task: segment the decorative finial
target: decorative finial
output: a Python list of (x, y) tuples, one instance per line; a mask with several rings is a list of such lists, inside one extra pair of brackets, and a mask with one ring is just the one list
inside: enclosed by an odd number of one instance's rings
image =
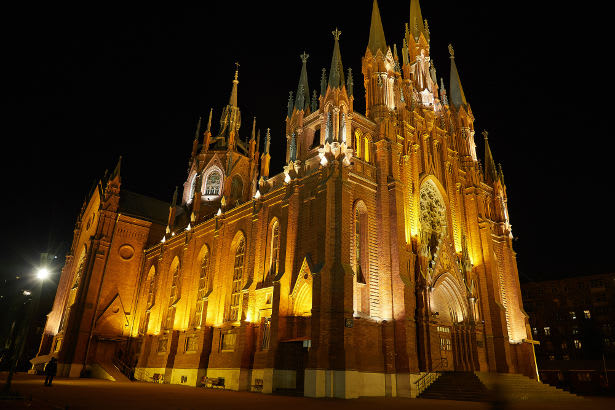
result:
[(332, 33), (334, 37), (335, 40), (338, 41), (340, 36), (342, 32), (336, 27), (336, 28)]
[(424, 19), (424, 23), (425, 31), (429, 37), (430, 32), (427, 19)]
[(484, 137), (485, 141), (488, 140), (488, 133), (485, 129), (482, 133), (482, 134)]
[(237, 62), (235, 62), (236, 68), (235, 76), (234, 80), (237, 81), (238, 79), (238, 72), (240, 64)]
[(300, 55), (300, 57), (303, 63), (306, 63), (308, 58), (309, 58), (309, 54), (307, 54), (304, 50), (303, 54)]
[(454, 59), (454, 50), (452, 44), (449, 43), (448, 48), (450, 56), (450, 58)]

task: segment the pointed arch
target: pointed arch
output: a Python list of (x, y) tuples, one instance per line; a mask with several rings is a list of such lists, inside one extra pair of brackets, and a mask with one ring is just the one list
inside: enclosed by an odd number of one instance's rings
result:
[(197, 288), (197, 298), (193, 322), (193, 327), (199, 327), (202, 325), (205, 302), (208, 294), (210, 281), (209, 274), (210, 261), (211, 255), (209, 247), (206, 243), (202, 247), (197, 260), (200, 264), (198, 268), (199, 274)]
[(265, 281), (275, 278), (279, 270), (281, 228), (279, 219), (277, 217), (273, 217), (269, 224), (267, 238), (268, 238), (267, 247), (267, 266), (265, 274)]
[(139, 333), (142, 335), (147, 333), (149, 327), (151, 315), (151, 311), (155, 304), (156, 290), (156, 269), (154, 265), (152, 265), (149, 270), (145, 283), (145, 293), (146, 300), (144, 316), (141, 322)]
[(307, 255), (303, 262), (298, 276), (290, 296), (292, 303), (292, 316), (311, 316), (312, 305), (313, 283), (312, 268)]
[(181, 280), (180, 275), (181, 271), (180, 260), (176, 255), (170, 266), (169, 273), (169, 280), (170, 284), (169, 299), (165, 324), (165, 330), (171, 330), (174, 328), (177, 304), (181, 297)]
[(242, 231), (238, 231), (235, 236), (231, 244), (231, 250), (230, 254), (233, 258), (233, 272), (232, 276), (230, 300), (228, 317), (229, 321), (237, 321), (241, 319), (241, 295), (244, 279), (244, 268), (246, 252), (246, 241), (245, 236)]

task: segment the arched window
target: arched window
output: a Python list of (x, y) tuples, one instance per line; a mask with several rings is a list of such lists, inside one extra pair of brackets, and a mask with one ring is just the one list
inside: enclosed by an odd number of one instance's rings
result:
[(141, 325), (140, 334), (145, 334), (148, 330), (151, 313), (151, 309), (152, 309), (155, 303), (156, 277), (155, 272), (155, 268), (156, 267), (152, 266), (149, 271), (146, 283), (147, 295), (146, 308), (143, 320)]
[(279, 260), (280, 238), (280, 225), (277, 219), (273, 223), (271, 229), (270, 238), (269, 267), (268, 274), (270, 278), (276, 275), (278, 271)]
[(354, 240), (355, 272), (358, 283), (366, 284), (366, 278), (369, 272), (368, 267), (368, 254), (367, 250), (368, 246), (367, 237), (367, 213), (363, 203), (360, 203), (356, 206), (354, 218), (354, 227), (355, 235)]
[(367, 162), (371, 161), (370, 160), (370, 152), (369, 141), (367, 137), (367, 135), (364, 139), (364, 160)]
[(243, 193), (243, 183), (241, 178), (239, 175), (235, 175), (232, 179), (231, 186), (231, 199), (230, 203), (235, 206), (236, 202), (241, 201)]
[(341, 123), (340, 127), (341, 131), (340, 130), (341, 135), (341, 139), (345, 144), (346, 140), (346, 113), (342, 113), (341, 116)]
[(208, 288), (208, 274), (210, 258), (209, 248), (205, 245), (204, 253), (201, 260), (199, 281), (198, 288), (197, 299), (197, 303), (195, 311), (194, 324), (195, 327), (200, 327), (202, 324), (202, 319), (206, 293)]
[(355, 147), (355, 155), (357, 158), (361, 158), (362, 154), (362, 135), (361, 131), (357, 129), (355, 133), (354, 143)]
[(205, 195), (220, 195), (221, 180), (221, 176), (220, 172), (216, 171), (212, 171), (207, 177), (205, 189)]
[(167, 316), (166, 320), (165, 329), (172, 330), (174, 325), (175, 315), (176, 309), (176, 305), (180, 298), (180, 266), (177, 260), (172, 264), (171, 272), (172, 272), (171, 286), (169, 298), (169, 303), (167, 311)]
[(238, 242), (235, 250), (233, 274), (229, 319), (231, 321), (235, 321), (239, 320), (239, 315), (241, 292), (243, 278), (245, 247), (245, 240), (242, 235)]
[(78, 292), (81, 280), (85, 270), (86, 262), (86, 249), (84, 248), (81, 253), (77, 267), (74, 274), (73, 281), (71, 287), (69, 291), (68, 298), (66, 305), (65, 310), (60, 323), (59, 331), (64, 330), (68, 320), (72, 308), (76, 301), (77, 292)]

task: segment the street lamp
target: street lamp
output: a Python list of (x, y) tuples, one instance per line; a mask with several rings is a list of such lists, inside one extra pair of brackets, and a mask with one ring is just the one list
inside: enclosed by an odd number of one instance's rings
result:
[[(35, 276), (40, 285), (36, 288), (37, 294), (33, 296), (29, 308), (26, 312), (22, 330), (22, 336), (13, 361), (10, 366), (4, 389), (7, 394), (10, 390), (11, 384), (14, 372), (15, 372), (18, 362), (22, 355), (28, 337), (29, 329), (33, 316), (36, 314), (42, 290), (43, 282), (49, 277), (50, 273), (48, 269), (44, 267), (37, 269)], [(18, 339), (17, 335), (17, 331), (15, 331), (10, 349), (15, 353), (15, 343)], [(26, 290), (21, 293), (25, 296), (31, 296), (33, 292)]]
[(48, 269), (44, 267), (42, 267), (37, 270), (36, 277), (41, 281), (43, 281), (49, 277), (50, 273)]

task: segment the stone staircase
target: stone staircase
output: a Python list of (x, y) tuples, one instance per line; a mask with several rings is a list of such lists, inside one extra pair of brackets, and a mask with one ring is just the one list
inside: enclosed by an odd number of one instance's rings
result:
[(508, 401), (530, 400), (569, 401), (583, 400), (582, 398), (549, 385), (544, 384), (519, 374), (490, 373), (486, 372), (442, 372), (441, 376), (418, 396), (421, 398), (455, 400), (464, 401), (489, 401), (497, 398)]
[(421, 393), (418, 397), (422, 398), (450, 400), (471, 401), (488, 401), (490, 398), (489, 390), (485, 387), (474, 373), (470, 372), (442, 372), (440, 377), (429, 386), (426, 390)]

